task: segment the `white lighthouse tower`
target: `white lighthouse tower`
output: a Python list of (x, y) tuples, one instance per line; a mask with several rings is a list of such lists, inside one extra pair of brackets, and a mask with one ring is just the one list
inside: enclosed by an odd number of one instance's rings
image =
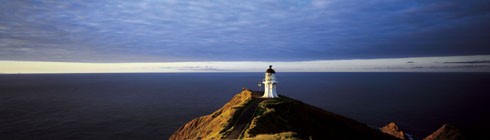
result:
[(265, 74), (265, 78), (262, 83), (264, 84), (264, 93), (262, 97), (265, 98), (278, 98), (278, 95), (276, 89), (277, 80), (276, 82), (275, 72), (272, 68), (272, 64), (271, 66), (270, 64), (269, 69), (267, 69)]

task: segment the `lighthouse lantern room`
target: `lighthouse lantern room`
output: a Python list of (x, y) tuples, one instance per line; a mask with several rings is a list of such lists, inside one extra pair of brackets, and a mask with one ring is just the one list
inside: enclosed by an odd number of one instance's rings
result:
[(270, 64), (269, 69), (266, 70), (265, 74), (265, 78), (262, 83), (264, 84), (264, 93), (262, 97), (265, 98), (278, 98), (278, 93), (277, 95), (276, 87), (277, 81), (275, 76), (275, 72), (272, 68), (272, 64), (271, 66)]

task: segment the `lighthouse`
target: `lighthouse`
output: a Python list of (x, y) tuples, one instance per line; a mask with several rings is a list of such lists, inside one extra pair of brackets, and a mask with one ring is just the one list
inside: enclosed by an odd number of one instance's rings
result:
[(262, 97), (265, 98), (278, 98), (278, 95), (276, 90), (277, 80), (276, 82), (275, 72), (272, 68), (272, 64), (271, 66), (270, 64), (269, 69), (266, 70), (265, 74), (265, 78), (262, 83), (264, 84), (264, 93)]

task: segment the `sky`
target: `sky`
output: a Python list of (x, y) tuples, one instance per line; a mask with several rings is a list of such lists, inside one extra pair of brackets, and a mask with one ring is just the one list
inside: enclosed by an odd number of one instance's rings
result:
[[(302, 67), (314, 67), (318, 65), (329, 65), (331, 61), (336, 64), (315, 71), (331, 71), (334, 66), (340, 68), (342, 62), (370, 62), (368, 67), (361, 68), (354, 66), (348, 69), (363, 70), (379, 66), (377, 62), (384, 63), (383, 68), (400, 66), (397, 64), (387, 65), (386, 61), (398, 62), (403, 66), (412, 67), (412, 63), (405, 62), (416, 60), (420, 63), (434, 64), (426, 67), (438, 67), (437, 61), (447, 65), (448, 71), (453, 71), (452, 66), (462, 64), (474, 71), (481, 71), (483, 65), (487, 71), (490, 63), (490, 0), (372, 0), (368, 1), (350, 0), (249, 0), (245, 1), (219, 0), (186, 1), (172, 0), (106, 0), (48, 1), (4, 0), (0, 6), (0, 73), (10, 73), (30, 71), (39, 72), (44, 71), (53, 64), (101, 65), (110, 66), (125, 64), (177, 64), (203, 71), (202, 67), (208, 66), (208, 62), (225, 65), (238, 64), (251, 66), (239, 69), (218, 65), (212, 65), (237, 71), (251, 71), (260, 65), (283, 64), (284, 71), (306, 69), (298, 67), (292, 68), (287, 65), (306, 64)], [(19, 67), (19, 64), (37, 64), (37, 68)], [(46, 72), (60, 72), (60, 68)], [(180, 68), (172, 68), (176, 70), (187, 71)], [(208, 70), (223, 71), (217, 69)]]

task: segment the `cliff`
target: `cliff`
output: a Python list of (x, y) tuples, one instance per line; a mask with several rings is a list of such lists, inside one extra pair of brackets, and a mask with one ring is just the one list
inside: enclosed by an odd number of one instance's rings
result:
[(410, 139), (406, 136), (405, 132), (402, 131), (396, 123), (392, 122), (391, 122), (385, 126), (379, 129), (384, 133), (389, 134), (398, 138), (406, 140), (404, 139)]
[(171, 135), (170, 139), (174, 140), (187, 139), (235, 139), (239, 138), (248, 139), (340, 139), (399, 139), (371, 128), (366, 125), (353, 120), (321, 109), (301, 102), (284, 96), (273, 99), (266, 99), (260, 98), (262, 93), (245, 90), (235, 96), (221, 108), (211, 114), (194, 119), (184, 125)]
[[(424, 140), (462, 140), (464, 139), (462, 134), (459, 129), (458, 129), (454, 126), (449, 124), (445, 124), (431, 134), (423, 139)], [(404, 132), (393, 122), (392, 122), (387, 125), (381, 128), (380, 127), (381, 132), (388, 134), (401, 139), (413, 139), (412, 137)]]
[(444, 124), (444, 125), (430, 135), (423, 139), (424, 140), (462, 140), (464, 139), (462, 134), (461, 134), (460, 130), (455, 127), (452, 125), (448, 124)]

